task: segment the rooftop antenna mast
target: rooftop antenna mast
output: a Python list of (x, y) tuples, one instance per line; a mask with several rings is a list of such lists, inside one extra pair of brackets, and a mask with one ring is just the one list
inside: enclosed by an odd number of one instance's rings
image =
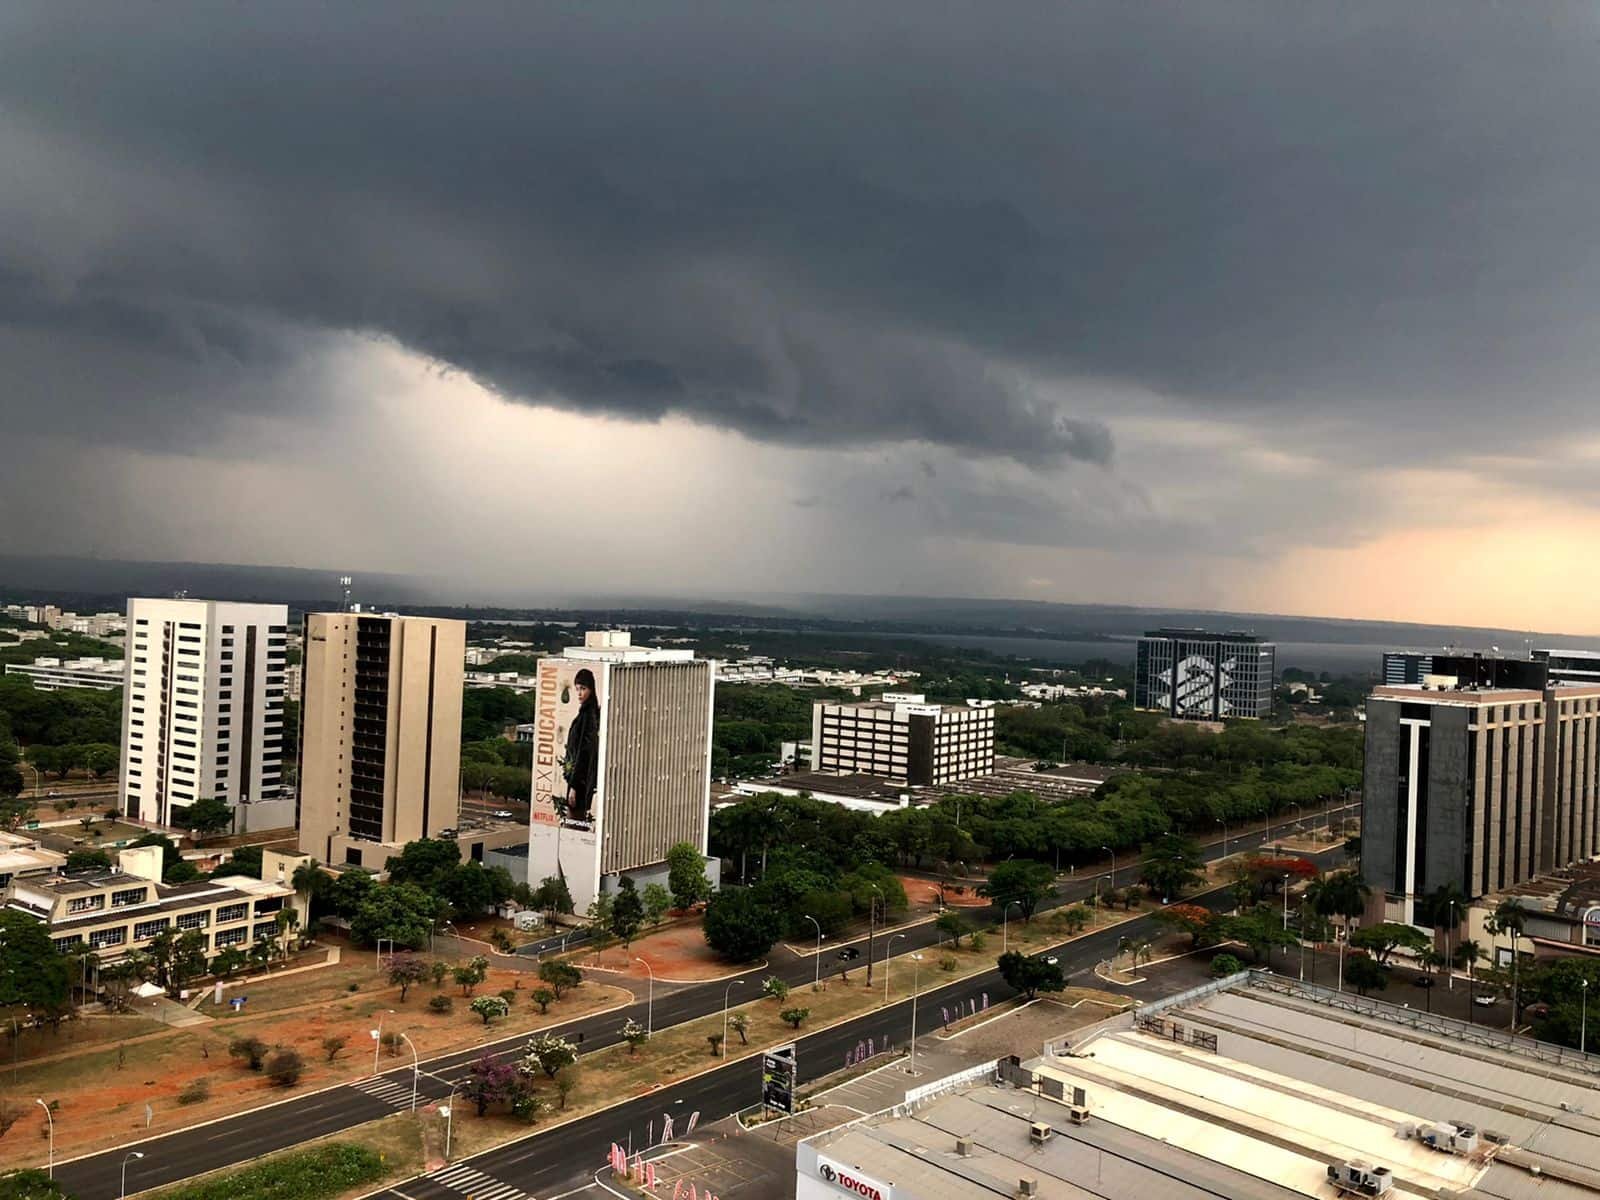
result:
[(342, 604), (341, 611), (347, 613), (355, 611), (352, 601), (352, 592), (353, 578), (348, 575), (340, 576), (339, 582), (342, 589)]

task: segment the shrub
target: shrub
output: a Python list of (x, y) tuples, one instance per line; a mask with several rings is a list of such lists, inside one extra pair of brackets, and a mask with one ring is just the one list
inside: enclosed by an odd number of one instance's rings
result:
[(347, 988), (347, 992), (352, 993), (358, 992), (360, 986), (358, 982), (351, 982)]
[(348, 1039), (347, 1035), (331, 1035), (322, 1039), (321, 1045), (325, 1055), (325, 1061), (330, 1063), (334, 1061), (340, 1051), (347, 1043)]
[(790, 1025), (794, 1029), (798, 1030), (805, 1019), (809, 1017), (811, 1010), (807, 1007), (792, 1007), (783, 1010), (780, 1014), (781, 1019)]
[(300, 1054), (292, 1048), (281, 1048), (272, 1054), (266, 1061), (265, 1066), (266, 1074), (273, 1084), (282, 1087), (290, 1087), (299, 1082), (304, 1070), (304, 1063)]
[(749, 1027), (749, 1018), (744, 1014), (735, 1014), (730, 1018), (729, 1025), (739, 1036), (742, 1045), (748, 1045), (747, 1035)]
[(716, 1057), (720, 1055), (720, 1048), (724, 1039), (722, 1033), (718, 1032), (714, 1032), (707, 1036), (711, 1056)]
[(971, 949), (977, 952), (981, 952), (985, 947), (987, 940), (986, 935), (981, 931), (974, 930), (969, 937), (969, 945)]
[(271, 1200), (291, 1196), (298, 1200), (325, 1200), (378, 1180), (388, 1169), (379, 1152), (349, 1142), (335, 1142), (256, 1163), (239, 1171), (225, 1173), (168, 1191), (164, 1200)]
[(646, 1027), (630, 1017), (621, 1028), (621, 1035), (628, 1045), (630, 1056), (636, 1054), (638, 1046), (648, 1040), (648, 1035)]
[(553, 990), (555, 999), (559, 1000), (566, 989), (579, 986), (583, 979), (580, 970), (568, 963), (553, 960), (544, 962), (539, 967), (539, 978)]
[(429, 999), (427, 1006), (430, 1011), (442, 1014), (451, 1012), (453, 1008), (453, 999), (447, 994), (436, 994)]
[(786, 999), (790, 991), (790, 987), (787, 982), (775, 976), (769, 976), (763, 982), (761, 991), (764, 996), (769, 996), (780, 1002)]
[(959, 963), (957, 959), (952, 955), (946, 954), (940, 958), (940, 965), (941, 969), (947, 972), (953, 972), (958, 969)]
[(177, 1096), (178, 1102), (182, 1105), (188, 1105), (202, 1102), (208, 1099), (210, 1095), (209, 1079), (203, 1077), (198, 1077), (183, 1086)]
[(547, 987), (540, 987), (535, 989), (530, 993), (530, 997), (539, 1008), (541, 1014), (547, 1013), (549, 1005), (557, 998), (554, 991)]
[(244, 1060), (251, 1071), (261, 1070), (270, 1047), (258, 1037), (248, 1036), (236, 1038), (229, 1045), (230, 1056)]
[(475, 997), (470, 1006), (471, 1011), (480, 1016), (486, 1027), (493, 1019), (506, 1017), (510, 1010), (510, 1003), (500, 996), (490, 995)]
[(1221, 978), (1238, 973), (1244, 969), (1243, 963), (1236, 956), (1226, 953), (1222, 953), (1215, 956), (1211, 961), (1210, 970), (1211, 975), (1216, 978)]
[(503, 989), (498, 994), (499, 998), (503, 999), (509, 1007), (514, 1003), (518, 993), (516, 989)]

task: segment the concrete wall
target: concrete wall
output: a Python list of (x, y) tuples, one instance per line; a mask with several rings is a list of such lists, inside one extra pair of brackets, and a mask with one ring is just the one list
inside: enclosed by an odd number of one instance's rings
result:
[(1398, 834), (1397, 782), (1402, 741), (1399, 722), (1400, 704), (1394, 701), (1370, 699), (1367, 705), (1364, 772), (1362, 796), (1362, 843), (1361, 868), (1363, 880), (1376, 892), (1396, 891), (1401, 884), (1396, 878), (1394, 848)]

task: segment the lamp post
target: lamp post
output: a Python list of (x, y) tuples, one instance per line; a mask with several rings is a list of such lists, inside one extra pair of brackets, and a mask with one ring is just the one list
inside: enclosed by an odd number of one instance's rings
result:
[(43, 1109), (47, 1117), (49, 1136), (47, 1177), (53, 1179), (53, 1116), (48, 1105), (41, 1099), (36, 1099), (36, 1103)]
[(399, 1034), (412, 1051), (414, 1059), (413, 1076), (413, 1089), (410, 1110), (414, 1113), (416, 1109), (420, 1070), (420, 1059), (415, 1045), (403, 1030)]
[(1114, 891), (1116, 886), (1116, 865), (1115, 854), (1108, 846), (1102, 845), (1101, 849), (1105, 851), (1108, 855), (1110, 862), (1109, 883), (1110, 889)]
[(137, 1151), (131, 1151), (123, 1158), (121, 1169), (121, 1179), (119, 1195), (120, 1200), (125, 1200), (126, 1194), (126, 1183), (127, 1169), (129, 1161), (135, 1159), (141, 1159), (145, 1157), (144, 1153)]
[(453, 1124), (453, 1101), (458, 1085), (453, 1083), (445, 1106), (440, 1109), (446, 1120), (446, 1136), (444, 1144), (443, 1157), (448, 1164)]
[(920, 952), (911, 954), (914, 968), (914, 984), (912, 1002), (909, 1074), (915, 1075), (915, 1050), (917, 1003), (919, 995), (920, 981), (920, 963), (924, 956)]
[(636, 961), (644, 965), (649, 973), (649, 985), (647, 993), (647, 1041), (653, 1035), (653, 988), (654, 980), (653, 969), (649, 963), (641, 957), (636, 957)]
[(1283, 906), (1282, 919), (1282, 927), (1284, 932), (1287, 932), (1288, 907), (1290, 874), (1284, 873), (1282, 877)]
[(725, 999), (723, 1015), (723, 1034), (720, 1046), (721, 1056), (726, 1058), (726, 1054), (729, 1000), (732, 986), (743, 986), (744, 980), (733, 980), (725, 989)]
[(1580, 978), (1581, 1000), (1580, 1039), (1580, 1054), (1586, 1054), (1587, 995), (1588, 977)]
[(1014, 899), (1008, 901), (1003, 911), (1003, 919), (1002, 923), (1003, 933), (1003, 954), (1007, 952), (1008, 948), (1008, 921), (1009, 907), (1014, 904), (1021, 908), (1020, 901)]
[[(871, 900), (869, 896), (869, 940), (866, 983), (870, 987), (872, 983), (874, 935), (873, 914), (875, 909), (871, 908)], [(887, 906), (881, 887), (874, 882), (870, 886), (878, 895), (878, 899), (884, 901), (884, 908), (885, 923), (887, 927)]]
[(382, 1028), (384, 1015), (393, 1015), (394, 1010), (386, 1010), (379, 1015), (377, 1028), (371, 1030), (371, 1036), (374, 1041), (374, 1077), (380, 1073), (379, 1056), (382, 1043)]
[(890, 976), (889, 961), (892, 951), (892, 943), (895, 939), (907, 937), (904, 933), (897, 933), (890, 936), (886, 943), (886, 947), (884, 967), (884, 1002), (886, 1005), (889, 1001)]
[(817, 933), (814, 957), (814, 977), (813, 992), (820, 992), (820, 943), (823, 936), (820, 923), (814, 916), (806, 915), (804, 919), (811, 921), (816, 928)]
[(1451, 944), (1451, 939), (1455, 925), (1455, 919), (1454, 914), (1457, 903), (1452, 899), (1448, 902), (1449, 910), (1449, 924), (1446, 930), (1446, 943), (1445, 966), (1447, 977), (1447, 990), (1453, 990), (1453, 968)]
[(1221, 856), (1224, 860), (1228, 854), (1228, 831), (1225, 819), (1218, 819), (1217, 823), (1221, 826), (1223, 834), (1222, 849), (1222, 854)]

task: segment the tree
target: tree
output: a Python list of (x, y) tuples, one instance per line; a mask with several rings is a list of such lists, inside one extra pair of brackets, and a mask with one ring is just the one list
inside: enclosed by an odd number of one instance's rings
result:
[(219, 875), (238, 875), (259, 879), (262, 875), (262, 846), (240, 846), (233, 850), (227, 861), (215, 874)]
[(260, 1071), (271, 1047), (257, 1036), (242, 1036), (231, 1040), (229, 1047), (229, 1056), (244, 1060), (248, 1068), (253, 1071)]
[(772, 997), (781, 1004), (790, 993), (790, 987), (786, 981), (776, 976), (769, 976), (763, 981), (761, 989), (762, 995)]
[(1431, 942), (1427, 935), (1415, 927), (1408, 924), (1397, 922), (1382, 922), (1355, 930), (1348, 939), (1350, 946), (1368, 951), (1380, 965), (1388, 965), (1388, 960), (1396, 949), (1404, 948), (1418, 954), (1430, 948)]
[(540, 964), (538, 972), (539, 978), (553, 990), (555, 999), (559, 1000), (565, 990), (579, 986), (582, 980), (581, 970), (568, 963), (556, 960), (549, 960)]
[(997, 961), (997, 966), (1005, 983), (1028, 1000), (1034, 999), (1039, 991), (1056, 992), (1064, 990), (1066, 983), (1059, 966), (1044, 959), (1032, 957), (1013, 951), (1001, 955)]
[(705, 862), (699, 851), (692, 843), (680, 842), (669, 849), (667, 856), (668, 870), (668, 885), (674, 906), (680, 909), (688, 909), (696, 903), (709, 897), (711, 893), (710, 882), (705, 871)]
[(1220, 929), (1223, 938), (1239, 941), (1249, 948), (1255, 960), (1259, 962), (1266, 958), (1274, 947), (1294, 945), (1297, 939), (1294, 934), (1282, 928), (1281, 916), (1269, 907), (1255, 907), (1233, 916), (1221, 918)]
[(641, 894), (645, 916), (652, 927), (658, 926), (671, 906), (671, 894), (667, 888), (659, 883), (649, 883), (644, 888)]
[(471, 1011), (480, 1016), (486, 1027), (492, 1019), (506, 1017), (509, 1013), (511, 1007), (505, 999), (497, 995), (484, 995), (474, 999), (470, 1005)]
[(1219, 953), (1211, 960), (1210, 973), (1214, 978), (1224, 978), (1244, 971), (1244, 965), (1236, 956), (1225, 953)]
[(43, 1170), (33, 1169), (23, 1169), (0, 1176), (0, 1200), (71, 1200), (70, 1195)]
[(1347, 982), (1357, 990), (1360, 995), (1365, 996), (1371, 990), (1384, 990), (1388, 987), (1389, 969), (1365, 954), (1354, 954), (1349, 956), (1344, 969), (1344, 975)]
[(454, 982), (461, 987), (463, 997), (470, 996), (474, 988), (485, 980), (487, 973), (487, 960), (482, 956), (477, 956), (465, 964), (455, 966), (451, 973)]
[(110, 857), (103, 849), (82, 848), (74, 850), (66, 857), (65, 870), (69, 873), (94, 870), (108, 870), (112, 864)]
[(591, 902), (586, 911), (587, 925), (590, 941), (595, 947), (597, 956), (609, 946), (612, 937), (611, 922), (614, 899), (613, 895), (601, 893)]
[(719, 1057), (722, 1044), (724, 1040), (724, 1034), (719, 1031), (714, 1031), (706, 1036), (710, 1049), (710, 1053), (712, 1057)]
[(321, 1044), (325, 1057), (325, 1062), (332, 1063), (348, 1042), (348, 1037), (344, 1035), (329, 1035), (322, 1039)]
[(636, 1055), (638, 1046), (647, 1040), (649, 1035), (646, 1027), (630, 1017), (621, 1028), (621, 1035), (628, 1045), (630, 1057)]
[(232, 828), (235, 814), (233, 808), (223, 799), (212, 796), (199, 798), (183, 815), (181, 821), (199, 842), (206, 837)]
[(998, 864), (991, 872), (988, 879), (978, 890), (979, 894), (992, 900), (995, 906), (1004, 910), (1013, 902), (1017, 904), (1025, 923), (1029, 922), (1039, 903), (1052, 893), (1054, 876), (1049, 866), (1032, 860), (1016, 859)]
[(559, 876), (551, 876), (544, 878), (531, 896), (532, 906), (540, 909), (551, 915), (573, 913), (575, 905), (565, 879)]
[(541, 1071), (547, 1078), (554, 1079), (561, 1070), (575, 1062), (577, 1057), (577, 1046), (556, 1034), (540, 1033), (530, 1038), (518, 1068), (527, 1076)]
[(748, 1045), (747, 1035), (749, 1027), (749, 1017), (742, 1013), (731, 1015), (729, 1022), (730, 1027), (738, 1034), (742, 1045)]
[(391, 883), (374, 887), (359, 903), (351, 923), (351, 938), (361, 945), (377, 945), (380, 940), (392, 940), (395, 945), (418, 949), (425, 945), (436, 922), (439, 906), (438, 901), (413, 883)]
[(362, 903), (373, 896), (380, 886), (373, 875), (363, 870), (347, 868), (334, 877), (327, 894), (328, 909), (336, 915), (353, 920), (360, 909)]
[(1520, 901), (1515, 897), (1509, 897), (1499, 902), (1492, 916), (1484, 922), (1485, 929), (1493, 938), (1502, 933), (1509, 933), (1511, 942), (1512, 990), (1512, 1015), (1513, 1027), (1520, 1018), (1519, 959), (1517, 948), (1517, 939), (1525, 930), (1526, 913)]
[(610, 931), (623, 942), (626, 950), (642, 925), (645, 913), (644, 904), (631, 878), (623, 876), (620, 882), (618, 891), (613, 899), (610, 921)]
[(175, 886), (199, 880), (201, 874), (198, 868), (191, 862), (180, 859), (164, 871), (162, 881), (170, 886)]
[(523, 1077), (515, 1064), (497, 1061), (492, 1054), (486, 1053), (469, 1066), (467, 1080), (462, 1089), (462, 1096), (474, 1106), (479, 1117), (485, 1117), (490, 1106), (498, 1104), (510, 1105), (525, 1089)]
[(959, 949), (962, 936), (967, 932), (966, 924), (959, 913), (952, 909), (948, 909), (937, 917), (934, 923), (936, 928), (943, 934), (950, 937), (955, 947)]
[(430, 976), (430, 966), (419, 957), (411, 954), (391, 956), (388, 961), (388, 980), (390, 984), (399, 988), (401, 1004), (405, 1002), (409, 990), (413, 985), (424, 982)]
[(459, 843), (452, 839), (423, 838), (407, 843), (399, 856), (390, 856), (385, 863), (390, 883), (412, 883), (425, 888), (441, 889), (444, 882), (461, 863)]
[(292, 1048), (279, 1048), (265, 1061), (265, 1073), (274, 1085), (282, 1087), (290, 1087), (299, 1082), (304, 1069), (304, 1062), (300, 1054)]
[(1198, 844), (1192, 839), (1182, 834), (1170, 833), (1163, 836), (1147, 848), (1141, 871), (1141, 880), (1150, 890), (1152, 896), (1157, 899), (1176, 897), (1197, 884), (1203, 877), (1204, 862)]
[(809, 1017), (811, 1011), (808, 1007), (796, 1006), (784, 1009), (780, 1013), (780, 1018), (794, 1029), (798, 1030), (803, 1022)]
[[(327, 915), (334, 910), (333, 895), (335, 884), (333, 876), (323, 870), (317, 860), (311, 859), (297, 866), (291, 877), (291, 884), (296, 892), (307, 897), (309, 911), (314, 918)], [(357, 873), (361, 878), (371, 879), (362, 873)]]
[(570, 1068), (562, 1071), (558, 1074), (554, 1082), (558, 1094), (560, 1109), (565, 1109), (569, 1095), (575, 1088), (578, 1082), (576, 1072)]
[(1315, 910), (1325, 916), (1336, 916), (1349, 920), (1360, 917), (1364, 913), (1371, 890), (1353, 869), (1331, 873), (1313, 881), (1306, 888), (1306, 898)]
[(429, 975), (436, 988), (442, 987), (451, 967), (443, 960), (435, 960), (429, 964)]
[(1155, 921), (1176, 931), (1188, 934), (1191, 939), (1191, 947), (1196, 950), (1215, 943), (1221, 933), (1221, 917), (1216, 913), (1200, 905), (1192, 904), (1173, 904), (1151, 914)]
[(768, 952), (781, 932), (781, 915), (769, 905), (761, 902), (751, 888), (722, 888), (712, 898), (704, 914), (703, 933), (708, 945), (721, 956), (733, 962), (747, 962), (760, 958)]
[(56, 1022), (69, 1013), (71, 976), (68, 958), (56, 951), (45, 923), (21, 912), (0, 910), (0, 1006), (28, 1011)]
[(218, 952), (211, 962), (212, 970), (226, 978), (231, 978), (246, 965), (247, 957), (245, 953), (237, 947), (229, 946)]

